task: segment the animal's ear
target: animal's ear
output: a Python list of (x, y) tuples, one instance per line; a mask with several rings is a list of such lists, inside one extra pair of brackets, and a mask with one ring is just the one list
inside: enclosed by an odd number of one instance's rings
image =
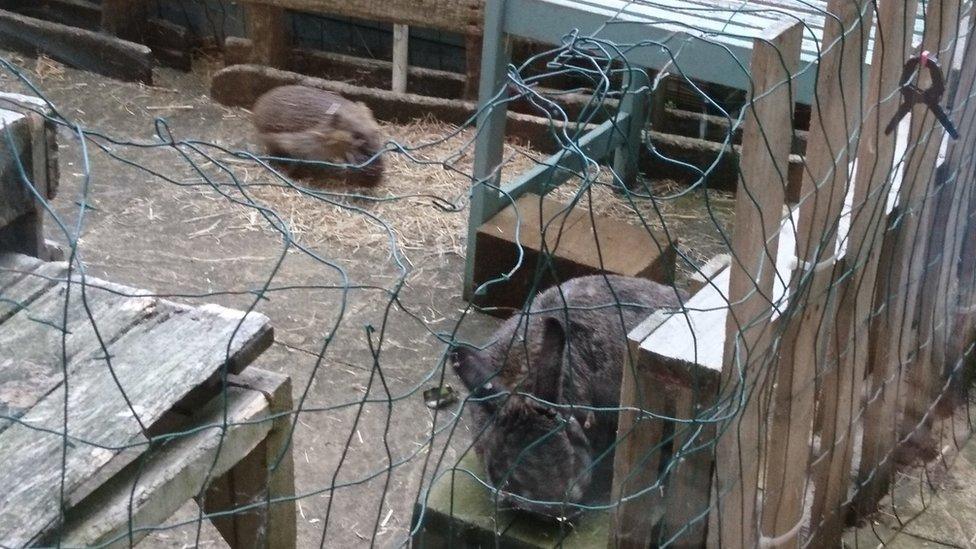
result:
[(474, 398), (483, 398), (501, 392), (501, 385), (497, 379), (498, 372), (492, 367), (492, 363), (484, 352), (464, 346), (454, 346), (451, 350), (450, 357), (453, 367), (458, 376)]
[(546, 317), (543, 322), (539, 355), (535, 358), (538, 362), (533, 368), (535, 375), (532, 391), (535, 396), (549, 402), (560, 402), (563, 371), (563, 355), (566, 343), (566, 331), (562, 322), (557, 317)]

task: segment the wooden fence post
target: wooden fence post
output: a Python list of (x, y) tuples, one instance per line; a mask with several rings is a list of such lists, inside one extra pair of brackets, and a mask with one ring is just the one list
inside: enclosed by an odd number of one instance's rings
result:
[(817, 88), (812, 112), (800, 201), (796, 255), (800, 261), (791, 278), (791, 290), (778, 360), (768, 440), (761, 521), (763, 538), (785, 546), (798, 544), (807, 490), (818, 370), (825, 362), (835, 304), (835, 255), (837, 231), (845, 197), (851, 187), (848, 166), (852, 155), (852, 136), (857, 132), (862, 113), (862, 82), (860, 73), (873, 18), (872, 3), (831, 0), (827, 3), (828, 18), (824, 29), (823, 52), (818, 68)]
[(972, 320), (974, 300), (972, 291), (976, 277), (976, 224), (973, 217), (976, 194), (972, 188), (976, 181), (976, 129), (976, 47), (973, 33), (976, 29), (976, 19), (971, 17), (967, 43), (954, 100), (953, 118), (960, 133), (959, 139), (950, 143), (946, 158), (946, 175), (956, 188), (953, 199), (954, 209), (947, 222), (951, 245), (946, 247), (949, 257), (943, 261), (943, 268), (949, 266), (945, 281), (945, 289), (940, 288), (937, 295), (944, 295), (944, 305), (941, 312), (947, 325), (933, 344), (933, 365), (944, 364), (946, 372), (953, 381), (952, 391), (965, 364), (964, 350), (973, 342)]
[[(765, 328), (770, 327), (777, 249), (786, 189), (790, 150), (793, 136), (793, 99), (791, 81), (799, 66), (803, 25), (794, 19), (769, 29), (754, 41), (750, 70), (753, 88), (743, 134), (740, 171), (735, 213), (736, 226), (732, 241), (729, 290), (730, 313), (727, 318), (722, 378), (722, 400), (727, 400), (735, 417), (718, 441), (709, 536), (710, 545), (753, 547), (758, 539), (755, 506), (760, 470), (761, 440), (758, 393), (753, 390), (761, 383), (762, 358), (767, 356), (768, 338), (761, 338)], [(743, 410), (734, 410), (742, 394)]]
[(252, 54), (252, 62), (275, 67), (287, 67), (291, 48), (287, 13), (283, 8), (246, 2), (244, 5), (247, 34), (253, 43)]
[[(911, 140), (908, 144), (919, 143), (905, 166), (903, 185), (911, 180), (912, 195), (917, 195), (920, 203), (911, 201), (916, 232), (902, 232), (906, 250), (910, 250), (905, 258), (908, 263), (908, 285), (905, 290), (906, 302), (905, 316), (902, 325), (909, 337), (901, 337), (905, 371), (900, 405), (903, 419), (898, 431), (901, 438), (912, 436), (920, 443), (928, 438), (925, 427), (928, 412), (933, 400), (932, 387), (941, 372), (933, 376), (927, 360), (929, 345), (922, 346), (922, 330), (930, 330), (936, 296), (923, 292), (929, 279), (938, 280), (938, 270), (927, 266), (928, 246), (934, 245), (941, 248), (944, 243), (930, 243), (930, 231), (938, 206), (935, 172), (939, 152), (946, 132), (928, 109), (913, 111)], [(922, 47), (938, 55), (944, 71), (948, 72), (952, 64), (959, 28), (960, 0), (945, 0), (928, 4)], [(922, 76), (928, 78), (927, 72), (922, 70)]]
[(101, 7), (101, 27), (106, 32), (123, 39), (140, 43), (145, 43), (145, 36), (147, 20), (149, 15), (149, 6), (147, 0), (102, 0)]
[[(893, 464), (893, 454), (899, 437), (906, 434), (898, 422), (900, 394), (906, 387), (901, 380), (913, 358), (915, 341), (913, 325), (924, 260), (925, 228), (922, 223), (922, 217), (930, 206), (927, 195), (943, 133), (941, 129), (934, 129), (935, 119), (929, 114), (923, 114), (924, 106), (913, 110), (908, 140), (908, 156), (898, 192), (898, 224), (886, 233), (884, 246), (892, 251), (886, 261), (888, 272), (879, 271), (876, 286), (885, 289), (874, 306), (883, 313), (873, 317), (870, 331), (872, 385), (869, 390), (859, 476), (860, 489), (856, 497), (858, 512), (862, 514), (870, 511), (887, 489)], [(932, 43), (934, 30), (939, 29), (930, 22), (940, 20), (941, 2), (933, 2), (928, 5), (925, 42)], [(931, 135), (938, 135), (936, 139), (924, 139)]]
[(409, 56), (409, 26), (401, 24), (393, 24), (393, 31), (392, 77), (392, 91), (399, 93), (405, 93), (407, 89), (407, 83)]
[(811, 512), (811, 535), (821, 547), (837, 546), (846, 515), (848, 489), (857, 413), (860, 407), (868, 356), (867, 335), (874, 304), (875, 283), (886, 222), (885, 208), (895, 150), (895, 140), (880, 133), (898, 108), (899, 98), (896, 93), (902, 68), (908, 52), (911, 25), (904, 24), (905, 13), (916, 13), (917, 1), (881, 0), (878, 4), (878, 34), (886, 38), (875, 43), (865, 104), (868, 115), (864, 121), (857, 155), (859, 168), (856, 176), (844, 266), (853, 273), (844, 285), (838, 300), (835, 337), (838, 360), (837, 368), (825, 374), (821, 405), (825, 411), (820, 433), (823, 465), (814, 470), (814, 503)]

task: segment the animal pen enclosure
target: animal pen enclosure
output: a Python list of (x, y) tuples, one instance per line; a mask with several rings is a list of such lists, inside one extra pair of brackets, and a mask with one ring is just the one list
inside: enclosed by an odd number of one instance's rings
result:
[[(214, 506), (207, 481), (192, 487), (200, 508), (165, 526), (136, 514), (139, 470), (111, 460), (101, 472), (133, 483), (123, 527), (95, 543), (127, 542), (188, 525), (194, 545), (206, 536), (203, 519), (267, 517), (257, 510), (298, 507), (298, 546), (396, 545), (663, 546), (838, 546), (845, 527), (871, 514), (899, 469), (942, 456), (970, 437), (968, 371), (976, 338), (976, 223), (975, 44), (970, 2), (862, 1), (728, 3), (705, 0), (497, 0), (464, 4), (431, 18), (405, 7), (447, 4), (253, 0), (244, 60), (290, 68), (297, 55), (279, 31), (289, 10), (339, 11), (392, 23), (467, 29), (484, 40), (479, 104), (449, 126), (427, 121), (397, 126), (424, 113), (428, 98), (394, 92), (367, 94), (350, 85), (244, 64), (214, 74), (214, 97), (244, 107), (272, 84), (299, 83), (353, 96), (369, 104), (391, 136), (381, 154), (390, 167), (381, 190), (320, 187), (286, 177), (233, 126), (237, 111), (150, 87), (119, 87), (156, 102), (125, 101), (125, 127), (91, 111), (81, 90), (113, 90), (69, 71), (64, 88), (4, 56), (2, 86), (45, 99), (35, 115), (59, 130), (70, 200), (41, 197), (22, 154), (3, 154), (3, 180), (36, 199), (75, 270), (91, 255), (110, 267), (109, 238), (86, 233), (85, 222), (107, 224), (141, 201), (149, 203), (147, 217), (122, 226), (136, 234), (168, 217), (178, 226), (152, 245), (182, 253), (114, 267), (162, 288), (116, 299), (226, 300), (238, 309), (262, 311), (280, 329), (274, 364), (308, 360), (308, 368), (282, 366), (296, 381), (294, 405), (237, 425), (227, 413), (198, 428), (220, 433), (218, 447), (241, 425), (285, 425), (296, 461), (296, 493)], [(450, 349), (481, 346), (518, 354), (523, 339), (492, 340), (493, 321), (478, 312), (528, 319), (537, 291), (592, 272), (650, 278), (681, 288), (679, 308), (641, 309), (641, 322), (628, 327), (618, 402), (596, 404), (578, 398), (542, 398), (528, 375), (510, 390), (455, 395)], [(542, 499), (510, 494), (483, 466), (473, 447), (486, 432), (467, 417), (469, 409), (519, 398), (553, 418), (552, 436), (609, 416), (616, 426), (609, 448), (596, 450), (586, 469), (613, 469), (607, 495)], [(190, 439), (195, 433), (155, 420), (124, 441), (80, 438), (74, 427), (85, 415), (64, 399), (63, 423), (45, 427), (1, 408), (0, 423), (51, 438), (69, 460), (85, 451), (106, 459), (146, 445)], [(666, 83), (677, 81), (722, 115), (705, 163), (678, 161), (662, 143), (672, 118), (660, 117)], [(67, 314), (33, 319), (36, 304), (0, 282), (0, 301), (20, 322), (68, 326)], [(44, 358), (68, 391), (80, 363), (63, 340)], [(70, 516), (47, 517), (36, 540), (59, 541), (73, 523)], [(76, 505), (81, 496), (63, 472), (51, 510)], [(503, 478), (548, 459), (527, 445)], [(519, 59), (508, 56), (517, 35), (548, 44)], [(707, 84), (745, 91), (746, 100), (733, 111)], [(648, 167), (669, 164), (692, 175), (687, 182), (666, 181)], [(84, 358), (114, 374), (108, 341)], [(4, 121), (3, 151), (21, 151), (25, 141)], [(71, 300), (97, 289), (82, 281), (65, 284)], [(234, 249), (235, 232), (213, 235), (224, 215), (245, 242)], [(511, 510), (521, 504), (549, 509), (550, 520)], [(0, 232), (0, 252), (18, 246), (18, 232)], [(126, 47), (143, 75), (149, 50)], [(0, 378), (0, 403), (7, 405), (17, 389)], [(734, 198), (713, 186), (722, 176), (735, 182)], [(504, 139), (529, 127), (546, 139)], [(225, 269), (220, 249), (226, 245), (240, 261)], [(594, 308), (635, 309), (616, 297)], [(182, 202), (210, 207), (180, 218)], [(810, 107), (809, 130), (800, 130), (798, 110)], [(151, 278), (170, 262), (174, 281)], [(224, 377), (207, 386), (237, 395)], [(124, 400), (132, 390), (124, 379), (113, 385)], [(0, 495), (0, 518), (17, 499)], [(191, 247), (213, 236), (218, 250)], [(568, 305), (535, 316), (572, 314)]]

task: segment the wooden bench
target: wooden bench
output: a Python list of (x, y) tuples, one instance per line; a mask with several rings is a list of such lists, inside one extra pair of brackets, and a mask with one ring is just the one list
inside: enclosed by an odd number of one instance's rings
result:
[(291, 380), (286, 376), (246, 367), (273, 342), (273, 331), (265, 315), (230, 310), (216, 305), (192, 307), (153, 297), (150, 293), (84, 275), (77, 264), (41, 261), (43, 204), (56, 189), (54, 130), (41, 115), (21, 108), (0, 111), (0, 331), (0, 492), (0, 546), (49, 545), (85, 546), (139, 541), (194, 497), (231, 547), (295, 547), (294, 477), (290, 441)]

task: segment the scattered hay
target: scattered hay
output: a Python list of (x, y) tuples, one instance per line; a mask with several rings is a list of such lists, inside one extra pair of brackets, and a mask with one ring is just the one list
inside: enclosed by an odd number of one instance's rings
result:
[(64, 80), (65, 70), (64, 65), (45, 55), (41, 54), (37, 58), (35, 62), (34, 72), (41, 81), (53, 79), (60, 80)]
[[(408, 261), (446, 254), (463, 255), (468, 218), (468, 194), (471, 184), (474, 129), (456, 127), (430, 118), (405, 125), (382, 124), (387, 136), (404, 149), (387, 153), (385, 183), (374, 189), (342, 187), (306, 188), (307, 192), (283, 186), (271, 173), (249, 162), (235, 161), (242, 171), (244, 183), (277, 183), (270, 186), (249, 186), (251, 197), (275, 210), (288, 224), (296, 240), (311, 247), (339, 245), (355, 249), (374, 248), (389, 253), (392, 236)], [(668, 181), (653, 182), (655, 200), (636, 197), (627, 198), (610, 188), (611, 176), (608, 167), (601, 167), (590, 175), (594, 181), (580, 199), (578, 207), (593, 208), (595, 214), (621, 219), (636, 225), (644, 224), (662, 235), (666, 226), (672, 238), (680, 239), (682, 252), (699, 265), (723, 250), (724, 245), (715, 227), (727, 229), (733, 202), (728, 194), (709, 191), (709, 197), (715, 216), (708, 215), (700, 192), (672, 199), (686, 189)], [(503, 173), (510, 177), (529, 169), (545, 155), (517, 143), (506, 143), (504, 151)], [(578, 195), (583, 187), (581, 178), (575, 177), (552, 192), (553, 198), (568, 203)], [(253, 209), (243, 208), (239, 211), (253, 224), (257, 221)], [(690, 272), (693, 266), (679, 266), (679, 270)]]

